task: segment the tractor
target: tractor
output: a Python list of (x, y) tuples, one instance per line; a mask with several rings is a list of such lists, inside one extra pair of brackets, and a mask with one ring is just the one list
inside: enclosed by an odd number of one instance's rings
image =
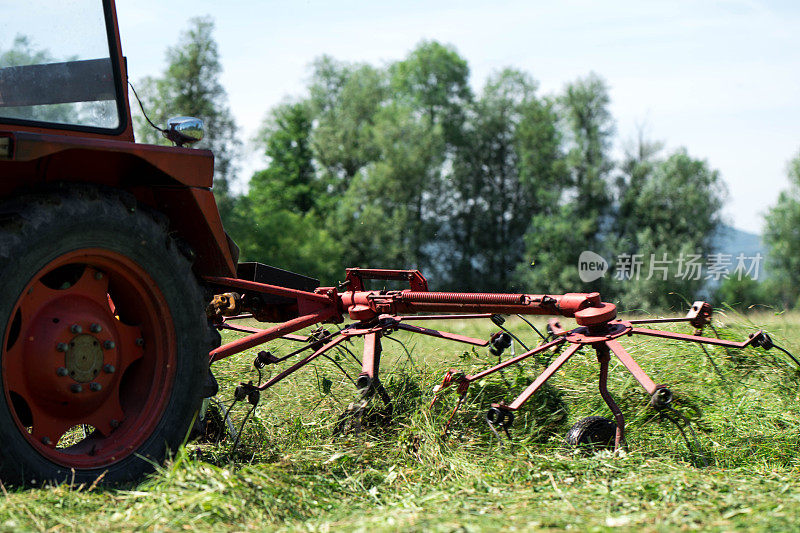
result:
[[(0, 54), (0, 402), (0, 481), (18, 483), (59, 481), (120, 483), (138, 480), (184, 442), (206, 402), (219, 389), (209, 369), (212, 363), (280, 337), (300, 342), (302, 347), (283, 358), (262, 350), (254, 362), (257, 368), (296, 356), (302, 358), (262, 385), (243, 383), (236, 389), (236, 397), (256, 403), (259, 394), (343, 342), (363, 338), (363, 363), (356, 385), (365, 400), (375, 393), (384, 394), (379, 375), (382, 336), (401, 330), (492, 349), (499, 354), (510, 342), (502, 333), (484, 341), (415, 325), (414, 320), (458, 318), (490, 319), (500, 326), (503, 314), (548, 315), (574, 318), (579, 327), (568, 331), (553, 319), (546, 341), (473, 377), (448, 373), (436, 393), (454, 384), (463, 397), (472, 381), (544, 351), (565, 349), (517, 400), (494, 405), (486, 417), (489, 424), (507, 429), (515, 411), (582, 346), (595, 350), (600, 364), (600, 389), (615, 419), (585, 420), (575, 427), (574, 441), (602, 432), (618, 448), (624, 445), (624, 419), (604, 385), (611, 353), (637, 378), (658, 409), (670, 405), (671, 391), (652, 382), (616, 339), (638, 334), (743, 348), (750, 344), (767, 347), (770, 338), (760, 331), (741, 343), (639, 328), (637, 322), (617, 320), (615, 305), (602, 301), (596, 292), (558, 295), (446, 293), (428, 291), (427, 280), (416, 270), (348, 269), (343, 284), (320, 288), (317, 280), (259, 263), (238, 263), (238, 249), (224, 230), (212, 191), (214, 154), (190, 146), (203, 137), (202, 122), (188, 116), (170, 120), (162, 132), (175, 146), (136, 144), (129, 105), (126, 63), (121, 47), (114, 0), (34, 1), (6, 6), (0, 24), (0, 44), (34, 42), (58, 53)], [(684, 320), (699, 330), (710, 320), (710, 306), (698, 301)], [(369, 290), (365, 282), (371, 278), (409, 284), (405, 290)], [(324, 323), (345, 324), (342, 328), (299, 336), (298, 331)], [(220, 330), (228, 328), (247, 335), (221, 347)], [(242, 318), (275, 325), (262, 329), (236, 321)]]
[[(0, 68), (0, 271), (3, 281), (0, 303), (2, 330), (2, 391), (0, 402), (0, 479), (22, 482), (66, 479), (74, 474), (77, 482), (101, 476), (113, 483), (135, 479), (182, 441), (208, 387), (208, 352), (219, 343), (219, 335), (210, 325), (204, 310), (209, 296), (200, 279), (204, 275), (236, 276), (237, 250), (224, 232), (212, 192), (213, 154), (203, 150), (135, 144), (128, 98), (126, 65), (121, 50), (114, 1), (16, 3), (6, 7), (0, 33), (6, 38), (26, 39), (58, 51), (59, 57), (10, 57)], [(174, 123), (171, 130), (186, 144), (198, 135), (196, 120)]]

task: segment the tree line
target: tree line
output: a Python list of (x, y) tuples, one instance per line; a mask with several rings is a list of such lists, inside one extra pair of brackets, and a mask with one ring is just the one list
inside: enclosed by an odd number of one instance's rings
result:
[[(241, 248), (242, 260), (256, 260), (321, 278), (324, 285), (341, 281), (346, 266), (421, 269), (436, 289), (544, 292), (554, 293), (596, 290), (627, 309), (680, 307), (710, 290), (708, 275), (686, 276), (685, 257), (713, 257), (713, 238), (720, 225), (726, 190), (718, 171), (683, 148), (669, 152), (642, 134), (629, 143), (621, 160), (611, 154), (616, 135), (607, 82), (593, 72), (571, 82), (556, 94), (543, 94), (531, 74), (511, 67), (496, 71), (476, 92), (470, 82), (469, 63), (451, 45), (423, 40), (404, 58), (381, 66), (344, 62), (324, 55), (313, 62), (305, 93), (271, 108), (254, 142), (265, 157), (266, 166), (251, 176), (245, 194), (231, 192), (241, 145), (219, 76), (221, 69), (210, 18), (193, 19), (178, 43), (167, 51), (167, 69), (159, 76), (138, 81), (144, 106), (157, 124), (174, 115), (194, 115), (207, 121), (207, 136), (202, 145), (216, 152), (215, 192), (227, 230)], [(798, 298), (800, 234), (800, 158), (791, 169), (792, 185), (767, 217), (766, 239), (772, 251), (769, 288), (746, 277), (722, 277), (715, 293), (732, 304), (764, 298), (794, 306)], [(604, 276), (586, 276), (579, 258), (587, 250), (614, 264)], [(163, 142), (141, 117), (136, 118), (139, 141)], [(620, 275), (620, 265), (634, 257), (644, 260), (635, 275)]]

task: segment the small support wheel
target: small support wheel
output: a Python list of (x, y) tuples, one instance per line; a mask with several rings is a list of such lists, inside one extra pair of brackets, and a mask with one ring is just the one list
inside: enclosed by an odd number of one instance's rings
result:
[(570, 446), (591, 448), (594, 449), (613, 449), (617, 426), (615, 422), (604, 417), (598, 416), (590, 416), (582, 419), (575, 423), (566, 434), (566, 443)]

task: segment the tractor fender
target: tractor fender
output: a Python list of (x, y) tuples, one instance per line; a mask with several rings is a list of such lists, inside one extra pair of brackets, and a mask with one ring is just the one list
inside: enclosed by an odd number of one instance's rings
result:
[(210, 151), (175, 147), (139, 144), (123, 141), (27, 132), (4, 132), (0, 130), (0, 136), (10, 138), (10, 157), (0, 159), (0, 199), (4, 199), (23, 191), (29, 191), (55, 183), (87, 183), (124, 190), (134, 195), (139, 202), (163, 213), (169, 220), (169, 229), (188, 244), (195, 254), (195, 271), (200, 275), (235, 276), (237, 260), (235, 246), (225, 233), (212, 191), (214, 158)]

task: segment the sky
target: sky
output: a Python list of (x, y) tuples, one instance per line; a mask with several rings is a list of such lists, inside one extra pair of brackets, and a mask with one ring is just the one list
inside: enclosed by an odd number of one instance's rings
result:
[[(683, 147), (718, 170), (729, 188), (724, 214), (728, 223), (746, 231), (761, 232), (764, 214), (787, 184), (786, 163), (800, 152), (800, 2), (743, 0), (559, 1), (416, 1), (296, 1), (117, 0), (122, 43), (132, 81), (164, 71), (166, 47), (174, 45), (191, 17), (210, 15), (214, 20), (223, 69), (222, 80), (244, 141), (251, 140), (270, 108), (285, 99), (303, 97), (312, 60), (325, 53), (339, 60), (383, 65), (404, 58), (421, 40), (435, 40), (454, 46), (470, 65), (472, 87), (479, 92), (489, 74), (509, 66), (529, 72), (539, 83), (541, 95), (559, 93), (567, 83), (594, 71), (605, 79), (610, 89), (611, 109), (616, 121), (616, 157), (643, 130), (648, 139), (664, 141), (668, 151)], [(264, 162), (254, 153), (242, 165), (243, 184)]]

